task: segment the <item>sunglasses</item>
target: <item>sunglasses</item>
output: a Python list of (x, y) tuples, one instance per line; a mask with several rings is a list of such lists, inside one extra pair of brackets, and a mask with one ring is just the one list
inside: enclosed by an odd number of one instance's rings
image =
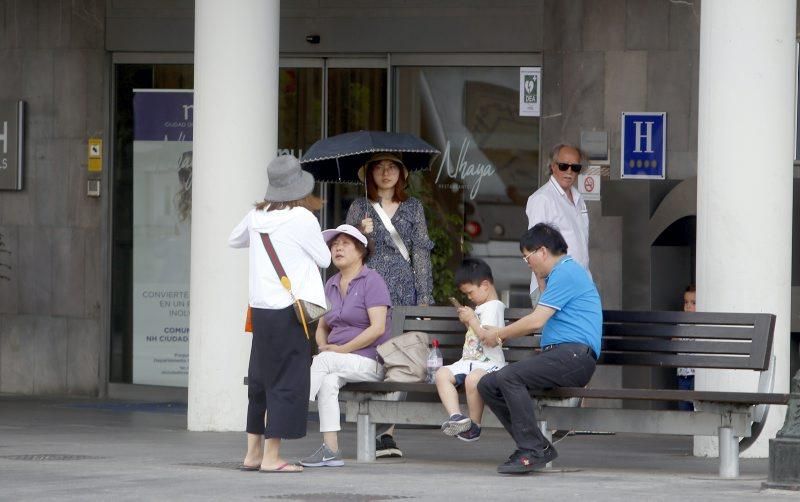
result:
[(558, 163), (557, 162), (558, 169), (563, 172), (568, 171), (566, 170), (571, 169), (574, 173), (578, 173), (582, 170), (582, 165), (580, 164)]

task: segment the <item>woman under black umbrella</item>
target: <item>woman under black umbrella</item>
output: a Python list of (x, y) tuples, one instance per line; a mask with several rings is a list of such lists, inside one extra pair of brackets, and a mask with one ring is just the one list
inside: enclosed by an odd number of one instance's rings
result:
[(405, 191), (407, 184), (408, 173), (398, 153), (377, 153), (372, 156), (359, 174), (366, 187), (367, 197), (357, 199), (351, 204), (345, 222), (361, 229), (375, 244), (375, 251), (367, 264), (383, 276), (390, 288), (393, 306), (428, 305), (433, 303), (430, 254), (433, 244), (428, 236), (427, 225), (422, 204), (418, 199), (409, 196)]
[[(346, 218), (346, 223), (358, 227), (374, 244), (374, 252), (366, 264), (381, 275), (389, 287), (393, 306), (428, 305), (433, 303), (432, 291), (433, 287), (430, 253), (434, 245), (428, 236), (427, 225), (422, 204), (418, 199), (408, 196), (405, 190), (409, 173), (398, 153), (375, 153), (358, 174), (366, 184), (367, 198), (357, 198), (351, 205)], [(402, 451), (396, 446), (391, 428), (376, 441), (376, 457), (402, 456)]]

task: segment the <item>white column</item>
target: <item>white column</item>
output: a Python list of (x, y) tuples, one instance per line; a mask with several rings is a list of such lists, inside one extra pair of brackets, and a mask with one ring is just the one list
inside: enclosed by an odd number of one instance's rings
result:
[[(701, 9), (699, 87), (697, 225), (697, 308), (702, 311), (775, 313), (777, 318), (773, 350), (777, 358), (775, 392), (787, 392), (788, 382), (791, 277), (793, 118), (795, 23), (796, 0), (702, 0)], [(753, 372), (722, 370), (697, 371), (696, 388), (703, 390), (757, 390), (757, 375)], [(766, 428), (759, 441), (742, 455), (764, 457), (768, 454), (767, 438), (773, 437), (782, 424), (785, 408), (776, 407), (771, 410)], [(695, 455), (718, 456), (717, 438), (697, 437), (694, 444)]]
[(277, 150), (278, 56), (280, 10), (278, 0), (195, 0), (195, 59), (193, 204), (191, 255), (191, 295), (188, 430), (244, 430), (247, 400), (246, 387), (241, 384), (248, 367), (250, 336), (242, 333), (248, 295), (247, 251), (227, 248), (227, 236), (255, 201), (263, 200), (267, 183), (266, 166)]

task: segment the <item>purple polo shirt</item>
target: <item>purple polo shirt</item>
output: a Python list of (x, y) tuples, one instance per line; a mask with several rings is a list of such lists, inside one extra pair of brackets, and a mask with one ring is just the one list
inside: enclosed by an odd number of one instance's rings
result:
[[(392, 307), (388, 287), (380, 274), (364, 265), (357, 275), (350, 282), (346, 296), (342, 298), (339, 287), (341, 272), (328, 279), (325, 288), (325, 294), (331, 308), (324, 318), (331, 331), (328, 335), (328, 344), (343, 345), (357, 336), (370, 326), (370, 322), (367, 309), (378, 306)], [(388, 310), (384, 333), (371, 345), (352, 352), (372, 359), (379, 359), (376, 347), (391, 338), (391, 309)]]

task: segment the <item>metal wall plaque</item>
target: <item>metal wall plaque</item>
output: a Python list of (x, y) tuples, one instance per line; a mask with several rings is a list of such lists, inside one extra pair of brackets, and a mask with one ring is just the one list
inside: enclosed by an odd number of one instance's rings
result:
[(24, 101), (0, 101), (0, 190), (22, 190), (23, 186), (24, 130)]
[(666, 112), (623, 112), (621, 116), (622, 120), (621, 129), (621, 179), (665, 179), (667, 139), (667, 121)]
[(607, 163), (609, 159), (608, 138), (608, 133), (605, 131), (581, 131), (580, 142), (580, 146), (590, 161), (601, 163)]

